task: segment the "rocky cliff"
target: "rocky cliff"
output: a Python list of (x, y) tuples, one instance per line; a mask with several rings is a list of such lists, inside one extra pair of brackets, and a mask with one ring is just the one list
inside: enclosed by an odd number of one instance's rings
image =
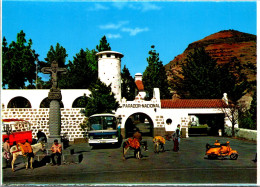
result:
[(256, 35), (241, 32), (233, 30), (224, 30), (217, 33), (208, 36), (202, 39), (189, 44), (185, 51), (181, 54), (177, 56), (165, 66), (168, 73), (168, 79), (171, 79), (171, 75), (174, 74), (176, 75), (181, 68), (180, 64), (185, 63), (185, 59), (188, 53), (192, 51), (195, 48), (200, 47), (204, 47), (206, 51), (212, 58), (216, 60), (219, 65), (228, 63), (233, 64), (229, 62), (235, 61), (239, 62), (243, 68), (242, 72), (247, 76), (248, 81), (252, 82), (253, 85), (256, 80)]

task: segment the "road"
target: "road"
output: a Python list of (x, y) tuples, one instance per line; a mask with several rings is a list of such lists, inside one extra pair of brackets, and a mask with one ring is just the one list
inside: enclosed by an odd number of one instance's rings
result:
[[(202, 136), (198, 137), (193, 137), (182, 139), (180, 145), (180, 152), (172, 152), (173, 142), (167, 141), (165, 147), (166, 151), (162, 153), (156, 154), (153, 151), (152, 138), (147, 138), (149, 148), (149, 152), (142, 152), (143, 156), (141, 160), (134, 159), (133, 151), (129, 151), (126, 156), (126, 160), (122, 160), (122, 148), (117, 148), (113, 147), (107, 148), (102, 147), (98, 148), (94, 148), (90, 150), (86, 148), (85, 144), (71, 145), (75, 148), (75, 152), (83, 153), (83, 159), (81, 163), (77, 164), (67, 164), (59, 166), (44, 166), (36, 168), (33, 170), (25, 170), (22, 163), (16, 165), (16, 172), (12, 172), (10, 168), (3, 169), (3, 184), (82, 184), (256, 184), (257, 180), (256, 174), (257, 172), (256, 163), (252, 161), (255, 157), (256, 149), (256, 142), (252, 142), (224, 137), (213, 137)], [(238, 151), (239, 155), (237, 160), (224, 159), (210, 160), (205, 157), (205, 147), (206, 143), (213, 144), (216, 138), (222, 143), (229, 141), (232, 148)]]

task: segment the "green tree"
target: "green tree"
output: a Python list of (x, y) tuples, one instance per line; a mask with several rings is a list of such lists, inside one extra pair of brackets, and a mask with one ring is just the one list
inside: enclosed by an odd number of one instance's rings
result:
[[(50, 67), (52, 62), (54, 61), (58, 62), (58, 66), (61, 67), (65, 67), (66, 69), (67, 65), (65, 64), (66, 62), (66, 57), (69, 55), (66, 53), (66, 49), (63, 47), (58, 43), (57, 43), (55, 48), (51, 45), (50, 49), (47, 54), (47, 56), (45, 59), (46, 62), (42, 61), (39, 61), (38, 64), (38, 69), (40, 69), (40, 70), (44, 67)], [(50, 88), (52, 84), (51, 81), (51, 79), (48, 79), (50, 80), (46, 82), (41, 86), (45, 88)], [(63, 80), (66, 76), (66, 74), (64, 75), (59, 75), (59, 80), (58, 78), (59, 83), (59, 87), (62, 88), (60, 83), (65, 81)]]
[(100, 41), (100, 44), (96, 46), (96, 49), (99, 51), (97, 52), (106, 51), (110, 51), (111, 49), (110, 45), (107, 41), (106, 36), (103, 36)]
[(47, 57), (45, 59), (46, 63), (45, 66), (50, 66), (53, 61), (54, 61), (58, 62), (58, 66), (61, 67), (66, 67), (65, 61), (66, 63), (66, 57), (68, 57), (68, 54), (66, 53), (66, 49), (63, 47), (58, 43), (57, 43), (55, 48), (51, 45), (50, 49), (47, 54)]
[(98, 77), (98, 64), (96, 56), (96, 51), (87, 49), (85, 52), (82, 48), (79, 53), (74, 57), (73, 61), (69, 61), (68, 66), (67, 64), (68, 69), (68, 73), (65, 75), (63, 75), (61, 80), (60, 81), (60, 86), (61, 88), (74, 89), (88, 89), (91, 83), (96, 81)]
[(51, 83), (52, 82), (48, 81), (47, 82), (42, 80), (42, 77), (38, 76), (37, 77), (37, 88), (40, 89), (48, 89), (51, 87)]
[(153, 88), (159, 88), (160, 90), (160, 95), (161, 99), (167, 99), (171, 98), (171, 96), (169, 88), (170, 87), (168, 82), (166, 72), (164, 67), (162, 63), (159, 58), (159, 53), (156, 53), (155, 46), (152, 45), (151, 48), (152, 48), (149, 52), (148, 54), (150, 55), (147, 59), (148, 63), (148, 67), (147, 65), (146, 69), (143, 74), (143, 81), (144, 87), (148, 94), (147, 98), (145, 98), (149, 100), (153, 97)]
[(114, 93), (111, 90), (110, 84), (109, 86), (108, 86), (99, 80), (101, 79), (96, 79), (98, 80), (93, 84), (92, 84), (90, 89), (91, 93), (90, 98), (89, 96), (88, 101), (84, 112), (87, 117), (88, 117), (94, 114), (101, 113), (110, 113), (116, 110), (119, 106), (118, 102), (116, 101)]
[(3, 37), (2, 48), (2, 56), (3, 78), (2, 83), (3, 87), (9, 86), (7, 87), (10, 89), (15, 89), (24, 88), (27, 81), (30, 85), (30, 87), (32, 87), (34, 83), (36, 76), (36, 65), (35, 61), (37, 60), (39, 55), (32, 49), (32, 44), (33, 44), (31, 39), (27, 42), (25, 38), (25, 34), (22, 29), (17, 35), (17, 41), (12, 41), (9, 46), (5, 37)]
[(121, 88), (122, 98), (124, 97), (128, 100), (134, 100), (135, 98), (135, 90), (137, 89), (136, 86), (134, 78), (132, 77), (130, 73), (128, 67), (127, 69), (125, 64), (122, 70), (121, 77)]
[[(226, 117), (228, 117), (232, 124), (232, 136), (234, 136), (234, 129), (235, 125), (238, 121), (238, 112), (241, 108), (239, 100), (246, 92), (248, 88), (248, 84), (243, 75), (240, 71), (243, 69), (238, 66), (237, 60), (231, 62), (223, 66), (218, 66), (215, 60), (212, 59), (206, 52), (204, 48), (195, 48), (194, 51), (189, 53), (186, 59), (186, 63), (181, 65), (182, 71), (182, 77), (179, 78), (179, 81), (176, 87), (178, 93), (182, 98), (203, 99), (213, 99), (222, 98), (223, 93), (227, 93), (228, 97), (231, 101), (227, 107), (223, 105), (222, 110)], [(231, 63), (236, 66), (231, 66), (230, 63)]]
[(181, 64), (181, 76), (174, 80), (177, 80), (174, 88), (181, 97), (181, 98), (196, 99), (206, 99), (204, 98), (211, 99), (222, 98), (223, 93), (228, 93), (229, 97), (234, 97), (233, 94), (235, 87), (236, 80), (234, 75), (229, 71), (228, 66), (219, 67), (216, 62), (216, 61), (211, 58), (206, 52), (203, 48), (197, 48), (192, 52), (190, 52), (185, 60), (185, 63)]
[(240, 128), (244, 128), (256, 130), (257, 128), (257, 101), (256, 92), (255, 92), (252, 99), (251, 104), (249, 109), (245, 111), (241, 110), (239, 112), (239, 126)]
[(251, 101), (251, 105), (249, 111), (252, 116), (253, 117), (251, 117), (254, 124), (254, 127), (253, 125), (252, 129), (256, 129), (257, 127), (257, 92), (255, 91), (253, 96), (253, 100)]

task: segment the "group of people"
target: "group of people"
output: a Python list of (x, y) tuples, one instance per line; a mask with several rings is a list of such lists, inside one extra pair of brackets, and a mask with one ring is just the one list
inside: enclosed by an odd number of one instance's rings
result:
[[(13, 142), (12, 146), (16, 146), (16, 151), (22, 151), (23, 155), (23, 156), (27, 156), (28, 158), (28, 162), (32, 156), (33, 157), (34, 157), (33, 152), (31, 145), (28, 141), (27, 139), (24, 144), (20, 143), (16, 143), (16, 141)], [(12, 155), (11, 148), (9, 140), (9, 138), (5, 138), (4, 140), (3, 149), (3, 156), (6, 160), (7, 162), (7, 166), (9, 166), (11, 165)]]
[[(57, 139), (55, 139), (53, 144), (51, 147), (52, 154), (51, 152), (52, 165), (59, 165), (61, 164), (62, 146), (63, 145), (59, 144)], [(23, 155), (28, 157), (28, 162), (31, 157), (34, 157), (34, 154), (30, 143), (29, 143), (27, 139), (24, 144), (20, 143), (17, 143), (14, 141), (12, 146), (16, 146), (17, 148), (16, 152), (17, 151), (22, 151)], [(7, 165), (10, 166), (11, 164), (12, 157), (11, 148), (9, 140), (9, 138), (5, 138), (4, 140), (3, 149), (3, 156), (6, 160), (7, 161)], [(46, 144), (47, 140), (46, 136), (40, 129), (37, 134), (37, 139), (38, 137), (37, 143), (41, 142), (45, 142)], [(56, 163), (55, 158), (57, 155), (57, 161)]]
[[(180, 124), (178, 124), (176, 130), (172, 124), (171, 126), (172, 120), (170, 119), (166, 121), (167, 125), (165, 127), (166, 134), (165, 136), (168, 141), (170, 141), (172, 139), (174, 144), (173, 149), (174, 152), (178, 152), (179, 150), (179, 146), (181, 135)], [(134, 128), (134, 130), (133, 139), (137, 139), (141, 146), (142, 145), (143, 145), (145, 149), (146, 152), (147, 150), (147, 141), (142, 141), (142, 136), (138, 128)]]

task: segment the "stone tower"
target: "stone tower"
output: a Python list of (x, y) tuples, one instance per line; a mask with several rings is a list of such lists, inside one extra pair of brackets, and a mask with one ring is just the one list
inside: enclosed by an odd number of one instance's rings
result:
[(96, 54), (98, 57), (98, 76), (101, 81), (107, 85), (110, 85), (111, 83), (111, 89), (112, 91), (115, 95), (116, 100), (119, 101), (121, 100), (121, 59), (124, 55), (118, 52), (112, 51), (103, 51)]

